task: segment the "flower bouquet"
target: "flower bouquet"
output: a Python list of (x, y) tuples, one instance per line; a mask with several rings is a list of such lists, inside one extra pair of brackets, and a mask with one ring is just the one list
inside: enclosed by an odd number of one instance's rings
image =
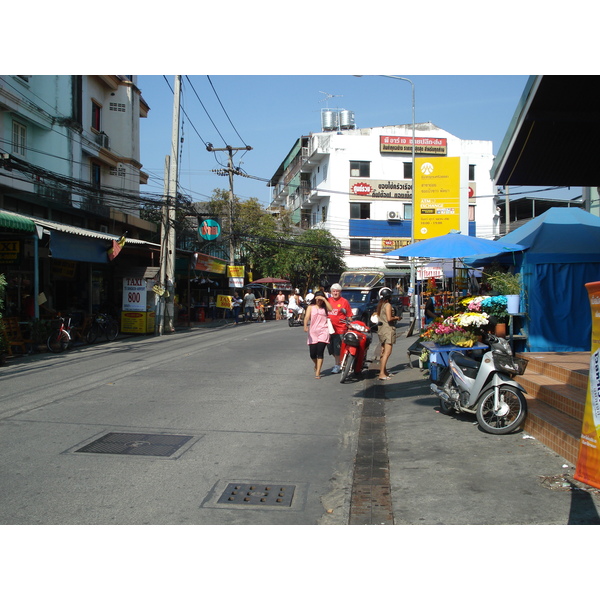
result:
[(483, 310), (489, 315), (494, 317), (498, 323), (505, 322), (508, 316), (507, 307), (507, 300), (505, 295), (500, 295), (496, 296), (486, 296), (481, 305)]
[(484, 312), (466, 312), (454, 315), (452, 319), (457, 326), (471, 333), (476, 337), (482, 335), (482, 329), (489, 324), (489, 316)]
[(488, 297), (484, 296), (479, 296), (475, 297), (470, 297), (464, 298), (458, 302), (463, 309), (463, 311), (470, 312), (475, 312), (479, 313), (482, 312), (482, 302)]
[(447, 318), (442, 322), (435, 322), (431, 324), (421, 333), (421, 340), (434, 342), (440, 345), (454, 345), (464, 347), (472, 347), (477, 340), (477, 336), (455, 322), (456, 315)]

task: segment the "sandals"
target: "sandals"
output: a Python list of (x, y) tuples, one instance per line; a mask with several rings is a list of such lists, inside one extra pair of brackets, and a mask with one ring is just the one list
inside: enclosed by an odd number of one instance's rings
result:
[(386, 376), (384, 377), (378, 377), (377, 379), (381, 381), (388, 380), (390, 379), (390, 376)]

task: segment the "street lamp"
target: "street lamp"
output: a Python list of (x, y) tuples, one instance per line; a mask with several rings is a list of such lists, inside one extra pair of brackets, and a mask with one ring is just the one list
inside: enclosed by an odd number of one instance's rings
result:
[[(411, 155), (411, 160), (412, 164), (411, 169), (412, 182), (411, 205), (411, 244), (414, 243), (415, 206), (415, 120), (415, 87), (413, 81), (407, 78), (393, 75), (381, 75), (379, 76), (408, 82), (411, 86), (412, 98), (412, 132)], [(412, 291), (411, 306), (411, 318), (414, 318), (417, 313), (416, 308), (415, 277), (414, 259), (410, 258), (410, 290)], [(357, 77), (361, 77), (359, 74)]]

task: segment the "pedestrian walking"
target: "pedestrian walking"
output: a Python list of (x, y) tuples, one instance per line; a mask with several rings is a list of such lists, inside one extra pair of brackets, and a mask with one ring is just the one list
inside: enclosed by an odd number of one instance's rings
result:
[(232, 303), (232, 307), (235, 323), (233, 324), (238, 325), (239, 323), (239, 315), (241, 310), (242, 304), (242, 300), (239, 295), (237, 291), (233, 293)]
[(304, 331), (308, 333), (307, 343), (309, 347), (309, 355), (314, 364), (315, 379), (320, 379), (325, 349), (329, 342), (328, 313), (332, 308), (324, 293), (319, 291), (315, 293), (314, 303), (308, 306), (304, 319)]
[(330, 355), (334, 357), (334, 365), (331, 372), (334, 374), (340, 372), (340, 355), (342, 335), (349, 329), (343, 319), (352, 317), (352, 309), (349, 302), (341, 294), (342, 288), (340, 284), (336, 283), (331, 286), (330, 291), (331, 295), (329, 299), (331, 309), (328, 315), (332, 325), (334, 332), (330, 334), (330, 339), (328, 349)]
[(285, 297), (282, 290), (280, 290), (275, 299), (276, 309), (276, 320), (280, 320), (284, 319), (284, 315)]
[(247, 289), (243, 300), (244, 312), (244, 317), (245, 321), (251, 321), (254, 313), (255, 307), (255, 300), (256, 300), (255, 296), (250, 289)]

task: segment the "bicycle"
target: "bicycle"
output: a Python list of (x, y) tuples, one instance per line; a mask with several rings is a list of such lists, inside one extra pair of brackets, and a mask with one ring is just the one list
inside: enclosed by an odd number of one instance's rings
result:
[(62, 317), (58, 317), (59, 327), (50, 334), (47, 340), (47, 347), (50, 352), (57, 353), (63, 352), (69, 348), (73, 341), (74, 336), (81, 337), (77, 332), (77, 328), (72, 325), (72, 319), (70, 316), (66, 318)]
[(113, 341), (118, 337), (119, 331), (119, 326), (117, 321), (109, 315), (105, 314), (97, 314), (95, 317), (91, 326), (86, 335), (87, 342), (91, 344), (95, 342), (102, 333), (106, 337), (107, 341)]

